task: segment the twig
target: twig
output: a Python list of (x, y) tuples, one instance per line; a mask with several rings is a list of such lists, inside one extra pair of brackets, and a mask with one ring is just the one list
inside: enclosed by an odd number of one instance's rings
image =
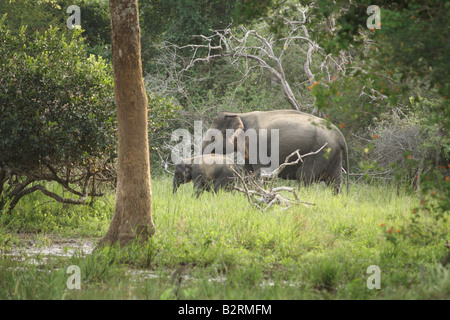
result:
[(163, 165), (163, 170), (169, 174), (173, 176), (174, 174), (174, 173), (169, 171), (168, 168), (169, 162), (168, 164), (167, 158), (170, 156), (168, 155), (165, 161), (164, 159), (163, 159), (160, 152), (158, 150), (157, 153), (161, 161), (162, 167)]
[[(267, 175), (266, 177), (272, 181), (271, 184), (271, 188), (275, 179), (285, 168), (287, 166), (298, 164), (300, 161), (303, 162), (303, 158), (312, 155), (314, 155), (320, 152), (328, 143), (325, 143), (323, 146), (316, 151), (308, 153), (304, 155), (300, 155), (300, 152), (299, 154), (300, 149), (298, 149), (293, 152), (289, 155), (287, 156), (283, 164), (282, 164), (276, 169), (272, 172), (268, 174)], [(297, 160), (296, 160), (292, 162), (288, 162), (293, 155), (297, 155)]]
[[(298, 164), (305, 157), (319, 153), (327, 144), (326, 142), (323, 146), (316, 151), (308, 153), (304, 155), (300, 155), (299, 148), (286, 157), (285, 162), (272, 172), (267, 174), (266, 178), (270, 179), (271, 183), (268, 190), (263, 187), (261, 181), (257, 182), (254, 176), (243, 177), (242, 175), (233, 168), (232, 169), (234, 173), (243, 187), (233, 187), (237, 190), (246, 194), (248, 201), (259, 209), (265, 211), (277, 204), (285, 206), (285, 209), (289, 207), (294, 203), (297, 203), (309, 206), (315, 204), (303, 201), (300, 200), (295, 188), (283, 186), (273, 188), (273, 184), (275, 179), (286, 166)], [(295, 199), (291, 199), (282, 194), (281, 192), (288, 192), (292, 193)], [(297, 160), (290, 162), (288, 161), (295, 155), (297, 155)], [(261, 205), (267, 204), (264, 208)], [(252, 190), (249, 185), (253, 187)]]

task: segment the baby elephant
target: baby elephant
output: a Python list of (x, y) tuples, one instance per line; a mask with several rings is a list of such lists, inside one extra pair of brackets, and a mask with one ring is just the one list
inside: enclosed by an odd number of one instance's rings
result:
[(210, 154), (183, 159), (175, 165), (175, 170), (173, 182), (173, 193), (175, 193), (181, 184), (193, 181), (197, 197), (204, 191), (209, 191), (213, 186), (213, 190), (216, 194), (220, 188), (231, 190), (235, 176), (232, 167), (236, 170), (236, 166), (232, 163), (232, 159), (225, 157), (227, 156), (216, 154)]

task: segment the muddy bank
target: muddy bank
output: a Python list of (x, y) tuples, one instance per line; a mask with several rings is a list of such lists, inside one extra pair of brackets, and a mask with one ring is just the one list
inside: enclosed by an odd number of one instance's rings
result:
[(21, 234), (18, 234), (14, 236), (17, 240), (0, 249), (0, 255), (11, 257), (17, 260), (22, 261), (27, 260), (32, 262), (34, 257), (44, 258), (57, 257), (71, 257), (76, 253), (80, 255), (86, 255), (91, 254), (99, 239), (88, 239), (68, 238), (64, 238), (51, 235)]

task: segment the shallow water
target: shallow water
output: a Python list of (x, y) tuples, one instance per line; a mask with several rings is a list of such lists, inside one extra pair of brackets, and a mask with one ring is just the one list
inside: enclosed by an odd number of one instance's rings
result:
[(90, 254), (93, 250), (95, 241), (91, 239), (64, 239), (52, 239), (44, 241), (40, 240), (27, 239), (19, 245), (12, 245), (6, 250), (0, 248), (0, 254), (12, 258), (17, 261), (27, 261), (31, 263), (39, 263), (38, 260), (41, 261), (53, 257), (65, 257), (70, 258), (76, 253), (83, 256)]
[[(32, 237), (21, 238), (20, 245), (12, 245), (6, 250), (0, 248), (0, 255), (19, 262), (25, 261), (30, 264), (39, 265), (46, 264), (49, 259), (56, 257), (69, 258), (76, 254), (80, 256), (86, 256), (92, 253), (97, 243), (98, 239), (93, 239), (53, 238), (35, 239)], [(150, 270), (129, 269), (128, 273), (137, 280), (157, 279), (161, 277), (160, 273)], [(199, 281), (199, 279), (188, 274), (179, 273), (179, 271), (173, 271), (166, 270), (173, 273), (171, 282), (174, 282), (175, 275), (179, 282)], [(208, 282), (220, 283), (224, 284), (227, 280), (226, 276), (209, 277)], [(282, 281), (277, 283), (278, 285), (296, 287), (302, 284), (299, 282), (292, 282)], [(263, 287), (270, 287), (277, 284), (269, 280), (265, 280), (259, 285)], [(26, 268), (25, 264), (22, 268)]]

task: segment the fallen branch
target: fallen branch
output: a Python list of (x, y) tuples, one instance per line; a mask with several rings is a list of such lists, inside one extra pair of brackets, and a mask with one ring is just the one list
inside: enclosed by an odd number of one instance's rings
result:
[[(240, 192), (245, 193), (249, 202), (260, 210), (265, 211), (274, 205), (277, 204), (284, 206), (283, 210), (288, 208), (293, 204), (301, 204), (305, 206), (310, 206), (315, 204), (303, 201), (301, 201), (294, 187), (281, 186), (273, 188), (274, 179), (283, 171), (286, 166), (298, 164), (305, 157), (319, 153), (327, 144), (326, 142), (323, 146), (316, 151), (301, 155), (300, 154), (298, 149), (285, 158), (285, 162), (272, 172), (260, 177), (263, 179), (256, 179), (255, 175), (244, 177), (232, 167), (232, 169), (242, 187), (238, 186), (233, 187)], [(294, 200), (286, 196), (281, 192), (288, 192), (293, 194)], [(270, 180), (270, 185), (267, 190), (264, 186), (264, 180)], [(297, 160), (289, 162), (289, 160), (295, 155), (297, 155)]]
[[(316, 151), (308, 153), (304, 155), (300, 155), (299, 150), (300, 152), (299, 148), (286, 157), (285, 161), (276, 169), (272, 172), (264, 175), (265, 179), (271, 180), (271, 188), (275, 179), (285, 168), (287, 166), (298, 164), (300, 161), (303, 162), (303, 158), (309, 156), (314, 155), (320, 152), (328, 143), (325, 143), (323, 146)], [(297, 155), (297, 160), (291, 162), (287, 162), (295, 155)]]
[(251, 192), (248, 188), (244, 178), (234, 169), (236, 168), (231, 167), (231, 168), (236, 176), (242, 184), (243, 185), (245, 190), (243, 190), (240, 188), (235, 186), (235, 189), (246, 194), (248, 199), (250, 203), (252, 203), (260, 209), (262, 208), (257, 204), (252, 201), (252, 193), (256, 193), (256, 191), (251, 190)]

